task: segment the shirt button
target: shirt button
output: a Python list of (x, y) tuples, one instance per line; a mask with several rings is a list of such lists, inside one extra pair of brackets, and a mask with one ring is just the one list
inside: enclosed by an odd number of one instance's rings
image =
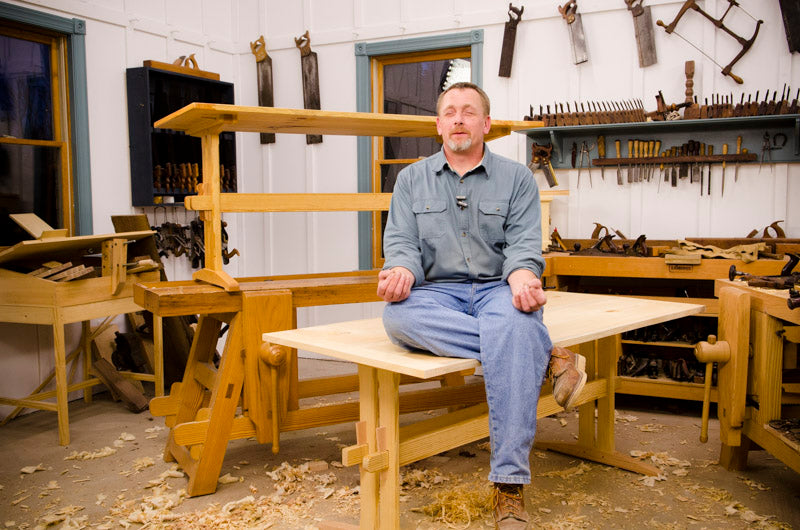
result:
[(463, 185), (464, 181), (463, 179), (462, 179), (460, 179), (460, 183), (462, 183)]
[(469, 262), (472, 260), (469, 258), (467, 258), (466, 261)]
[(464, 237), (466, 237), (466, 233), (464, 232), (462, 232), (461, 236)]

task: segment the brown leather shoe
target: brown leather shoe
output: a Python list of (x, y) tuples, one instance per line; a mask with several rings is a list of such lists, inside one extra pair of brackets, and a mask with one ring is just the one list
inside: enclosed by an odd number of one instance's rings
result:
[(549, 366), (550, 372), (553, 382), (553, 395), (557, 403), (566, 410), (571, 409), (585, 385), (587, 378), (585, 370), (586, 359), (582, 355), (574, 353), (563, 347), (554, 347), (552, 351)]
[(496, 483), (494, 487), (493, 498), (493, 504), (495, 523), (495, 528), (499, 530), (523, 530), (528, 528), (528, 514), (524, 507), (523, 488), (522, 484), (502, 484)]

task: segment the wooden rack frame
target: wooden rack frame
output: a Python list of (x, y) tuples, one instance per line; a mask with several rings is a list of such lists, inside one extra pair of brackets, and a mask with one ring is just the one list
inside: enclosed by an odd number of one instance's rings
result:
[[(187, 209), (200, 211), (200, 218), (204, 221), (205, 253), (205, 267), (194, 273), (193, 278), (222, 287), (227, 291), (239, 291), (239, 283), (222, 269), (221, 212), (373, 211), (389, 210), (390, 194), (378, 193), (334, 194), (261, 194), (221, 193), (219, 169), (219, 133), (227, 131), (371, 136), (436, 137), (435, 117), (370, 113), (341, 112), (197, 103), (193, 103), (155, 123), (155, 127), (183, 131), (190, 135), (200, 137), (202, 145), (203, 181), (196, 196), (187, 197), (184, 204)], [(507, 135), (511, 132), (541, 126), (541, 122), (493, 120), (487, 140)]]

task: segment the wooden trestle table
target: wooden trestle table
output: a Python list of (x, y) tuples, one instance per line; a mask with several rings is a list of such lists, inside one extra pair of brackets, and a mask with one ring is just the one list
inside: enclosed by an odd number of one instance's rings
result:
[[(399, 528), (399, 467), (488, 436), (488, 409), (484, 402), (399, 428), (401, 375), (425, 379), (476, 368), (478, 361), (434, 356), (424, 352), (411, 352), (390, 343), (379, 318), (265, 333), (261, 336), (267, 348), (286, 347), (305, 350), (358, 364), (360, 412), (360, 421), (356, 424), (357, 444), (343, 450), (343, 464), (360, 465), (361, 529)], [(701, 305), (612, 296), (550, 291), (543, 316), (554, 345), (577, 348), (586, 358), (590, 378), (579, 400), (579, 435), (577, 443), (537, 443), (537, 447), (553, 450), (644, 474), (657, 474), (658, 469), (615, 451), (614, 424), (616, 361), (620, 351), (620, 334), (633, 329), (699, 313), (705, 308)], [(562, 410), (544, 389), (538, 405), (537, 417), (543, 417)]]

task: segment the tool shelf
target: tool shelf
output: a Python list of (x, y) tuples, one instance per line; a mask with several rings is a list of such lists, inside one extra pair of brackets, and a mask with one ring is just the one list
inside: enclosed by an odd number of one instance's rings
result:
[[(154, 128), (153, 123), (192, 102), (201, 101), (232, 104), (234, 100), (234, 84), (192, 74), (169, 71), (159, 68), (145, 66), (126, 69), (132, 205), (136, 207), (152, 206), (157, 204), (172, 205), (182, 205), (186, 197), (196, 193), (195, 184), (202, 181), (202, 153), (200, 139), (186, 134), (182, 131)], [(228, 176), (222, 182), (225, 191), (235, 191), (237, 187), (236, 178), (236, 159), (235, 136), (234, 132), (222, 132), (220, 136), (219, 156), (223, 174)]]
[[(722, 153), (722, 144), (728, 143), (730, 156), (735, 156), (737, 135), (742, 137), (742, 148), (747, 150), (749, 155), (756, 155), (756, 160), (760, 162), (765, 133), (769, 134), (771, 149), (764, 162), (781, 163), (800, 162), (800, 114), (787, 114), (707, 119), (619, 123), (546, 127), (534, 128), (516, 131), (527, 136), (527, 160), (532, 158), (532, 143), (553, 145), (551, 163), (555, 169), (566, 169), (571, 167), (570, 155), (573, 142), (577, 144), (579, 154), (583, 141), (590, 147), (591, 158), (596, 158), (598, 136), (604, 135), (606, 159), (615, 157), (615, 140), (620, 140), (621, 146), (620, 158), (628, 157), (627, 140), (662, 140), (662, 151), (672, 146), (680, 146), (690, 139), (714, 146), (715, 153)], [(780, 141), (772, 142), (777, 134)], [(786, 137), (785, 145), (781, 135)]]

